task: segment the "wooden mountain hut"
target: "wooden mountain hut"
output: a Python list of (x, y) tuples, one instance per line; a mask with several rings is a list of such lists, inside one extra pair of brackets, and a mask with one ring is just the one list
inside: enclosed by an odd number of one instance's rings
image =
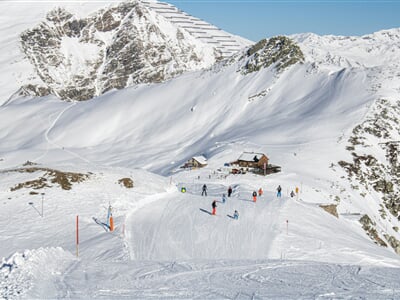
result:
[(263, 169), (264, 165), (268, 167), (269, 160), (268, 158), (265, 154), (261, 153), (249, 152), (245, 152), (241, 154), (241, 155), (235, 163), (241, 167)]

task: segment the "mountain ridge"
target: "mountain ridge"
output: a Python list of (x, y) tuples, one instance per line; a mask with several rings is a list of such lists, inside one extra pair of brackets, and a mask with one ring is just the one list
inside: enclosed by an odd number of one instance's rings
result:
[(25, 31), (21, 36), (22, 49), (34, 66), (44, 86), (25, 85), (19, 94), (43, 96), (52, 93), (65, 100), (87, 100), (113, 89), (119, 89), (142, 83), (155, 83), (167, 80), (185, 72), (209, 67), (216, 61), (237, 51), (249, 43), (243, 39), (239, 39), (205, 22), (185, 14), (172, 5), (160, 2), (145, 2), (132, 0), (103, 9), (85, 19), (77, 18), (63, 8), (54, 9), (47, 14), (46, 19), (36, 27)]

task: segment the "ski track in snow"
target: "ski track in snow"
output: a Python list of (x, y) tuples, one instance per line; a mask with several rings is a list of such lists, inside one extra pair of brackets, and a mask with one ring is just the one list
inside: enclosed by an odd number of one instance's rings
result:
[[(75, 153), (69, 150), (64, 149), (64, 147), (54, 142), (49, 138), (49, 134), (51, 130), (55, 127), (58, 121), (66, 111), (70, 109), (77, 104), (74, 101), (72, 104), (61, 110), (56, 117), (51, 123), (47, 130), (45, 131), (44, 136), (44, 137), (48, 144), (47, 144), (45, 152), (41, 155), (33, 160), (33, 162), (37, 162), (44, 158), (48, 153), (49, 151), (49, 145), (52, 145), (59, 149), (61, 149), (66, 152), (75, 156), (88, 163), (89, 163), (89, 161)], [(48, 117), (49, 123), (54, 114)]]
[[(400, 287), (398, 283), (400, 268), (376, 268), (303, 261), (270, 260), (271, 245), (277, 237), (286, 236), (284, 222), (292, 207), (311, 207), (308, 203), (285, 197), (281, 199), (276, 198), (275, 192), (267, 191), (253, 203), (250, 196), (254, 188), (243, 183), (234, 184), (224, 181), (208, 182), (208, 197), (201, 197), (201, 181), (190, 183), (178, 183), (178, 187), (183, 185), (188, 189), (185, 194), (171, 188), (165, 192), (141, 196), (128, 211), (125, 221), (127, 234), (123, 243), (114, 247), (127, 247), (131, 259), (89, 259), (84, 252), (92, 252), (91, 246), (84, 248), (81, 259), (70, 258), (62, 273), (46, 278), (47, 289), (41, 290), (42, 280), (29, 280), (30, 284), (9, 294), (17, 297), (17, 292), (25, 298), (113, 299), (152, 299), (157, 298), (192, 299), (330, 299), (360, 297), (364, 299), (395, 299), (400, 297)], [(212, 216), (198, 209), (211, 210), (211, 202), (215, 199), (219, 201), (229, 185), (233, 187), (234, 193), (224, 204), (218, 203), (217, 216)], [(240, 214), (239, 221), (228, 218), (236, 208)], [(109, 239), (120, 232), (117, 226), (116, 234), (98, 233), (104, 238)], [(17, 272), (27, 273), (25, 269), (20, 268)], [(50, 257), (57, 264), (57, 258)], [(12, 281), (15, 287), (19, 281)]]
[[(103, 270), (94, 276), (95, 266), (87, 262), (80, 262), (77, 268), (72, 270), (65, 278), (71, 289), (68, 297), (76, 299), (94, 298), (98, 299), (119, 298), (152, 299), (156, 298), (193, 299), (331, 299), (352, 298), (356, 295), (363, 299), (394, 299), (400, 297), (400, 289), (395, 276), (400, 274), (398, 269), (382, 269), (369, 267), (347, 266), (320, 263), (272, 260), (262, 260), (256, 261), (242, 260), (228, 261), (224, 260), (204, 261), (199, 260), (193, 261), (183, 261), (164, 262), (150, 261), (138, 261), (119, 263), (103, 266)], [(391, 275), (389, 279), (385, 278), (385, 273)], [(80, 273), (82, 269), (86, 270), (85, 274)], [(78, 282), (84, 280), (84, 284)]]
[[(232, 197), (227, 197), (226, 204), (222, 203), (220, 195), (226, 191), (228, 186), (217, 184), (208, 184), (208, 196), (200, 196), (201, 184), (180, 184), (187, 188), (187, 194), (175, 193), (159, 199), (154, 203), (142, 207), (130, 215), (129, 227), (133, 238), (130, 242), (134, 250), (136, 259), (159, 259), (161, 254), (162, 259), (187, 259), (199, 257), (220, 259), (225, 258), (237, 258), (245, 256), (253, 258), (267, 258), (270, 245), (267, 241), (273, 240), (274, 236), (280, 233), (278, 229), (282, 222), (275, 212), (283, 208), (287, 200), (275, 199), (271, 194), (260, 196), (255, 204), (251, 199), (252, 190), (248, 187), (244, 187), (236, 186)], [(211, 216), (211, 204), (212, 200), (217, 200), (217, 216)], [(250, 245), (258, 245), (254, 251), (238, 242), (243, 239)], [(195, 249), (201, 249), (200, 245), (206, 246), (209, 242), (207, 253), (200, 253)], [(233, 213), (236, 208), (240, 214), (239, 220), (232, 220)], [(254, 228), (254, 223), (262, 225), (262, 228)], [(172, 233), (166, 228), (173, 228)], [(188, 234), (183, 233), (183, 228)], [(145, 227), (145, 233), (141, 232)], [(262, 241), (257, 240), (262, 237)]]

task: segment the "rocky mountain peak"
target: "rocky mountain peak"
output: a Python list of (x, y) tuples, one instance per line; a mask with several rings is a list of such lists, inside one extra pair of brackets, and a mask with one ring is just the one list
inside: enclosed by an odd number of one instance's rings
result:
[[(79, 18), (61, 7), (54, 9), (47, 14), (45, 20), (33, 28), (21, 33), (22, 49), (35, 69), (42, 82), (41, 86), (28, 84), (21, 88), (20, 93), (43, 96), (50, 93), (67, 100), (87, 100), (113, 89), (120, 89), (140, 83), (155, 83), (164, 81), (185, 72), (206, 68), (229, 54), (238, 50), (249, 43), (228, 34), (205, 22), (185, 14), (172, 5), (160, 2), (128, 1), (102, 9), (85, 18)], [(204, 28), (202, 37), (198, 35), (199, 28)]]
[(272, 65), (279, 72), (292, 65), (304, 61), (304, 56), (299, 46), (289, 38), (284, 36), (278, 36), (268, 39), (264, 39), (255, 44), (254, 46), (250, 47), (242, 58), (245, 62), (242, 68), (242, 72), (246, 74), (258, 71), (262, 68), (266, 68)]

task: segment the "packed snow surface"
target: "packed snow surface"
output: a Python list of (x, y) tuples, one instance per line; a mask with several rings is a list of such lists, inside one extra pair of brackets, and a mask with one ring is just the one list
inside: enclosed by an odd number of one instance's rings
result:
[[(363, 197), (345, 178), (345, 172), (336, 166), (338, 161), (352, 157), (345, 147), (354, 127), (364, 120), (377, 98), (398, 99), (399, 77), (386, 75), (394, 69), (370, 60), (363, 50), (355, 50), (361, 45), (372, 47), (374, 37), (387, 46), (396, 38), (398, 30), (391, 30), (389, 34), (377, 33), (367, 38), (342, 38), (302, 35), (294, 37), (307, 56), (305, 61), (277, 74), (272, 67), (246, 75), (241, 74), (238, 57), (203, 71), (191, 72), (161, 84), (140, 85), (119, 91), (112, 91), (86, 102), (64, 102), (53, 96), (37, 98), (14, 98), (0, 106), (0, 258), (0, 292), (2, 298), (143, 299), (157, 298), (188, 299), (340, 299), (347, 298), (400, 299), (400, 259), (393, 249), (376, 245), (362, 228), (359, 219), (366, 213), (389, 232), (399, 222), (390, 216), (385, 220), (378, 219), (379, 201), (373, 192)], [(252, 174), (230, 174), (227, 164), (238, 159), (243, 152), (264, 153), (282, 172), (265, 176)], [(84, 179), (63, 190), (68, 179), (54, 180), (51, 170), (80, 174)], [(37, 21), (39, 11), (35, 9), (30, 16), (28, 10), (11, 28), (21, 31)], [(0, 44), (11, 55), (16, 48), (11, 30), (1, 29)], [(190, 159), (202, 155), (209, 164), (204, 168), (191, 170), (179, 168)], [(16, 60), (13, 67), (0, 58), (5, 73), (27, 74), (24, 62)], [(111, 205), (115, 229), (112, 233), (107, 228), (107, 210)], [(319, 206), (337, 203), (338, 217), (333, 216)], [(382, 46), (383, 52), (395, 59), (399, 50)], [(13, 5), (4, 16), (12, 24)], [(233, 189), (232, 196), (221, 201), (229, 186)], [(261, 189), (265, 192), (254, 201), (251, 194)], [(89, 10), (100, 3), (89, 2), (81, 7)], [(211, 204), (216, 199), (217, 215), (211, 215)], [(64, 40), (66, 48), (72, 49), (76, 41)], [(343, 45), (352, 49), (349, 55), (339, 50)], [(275, 195), (278, 184), (282, 186), (282, 198)], [(124, 184), (124, 179), (133, 179), (132, 189)], [(207, 184), (207, 196), (201, 196), (203, 184)], [(76, 243), (76, 223), (79, 227), (79, 247)], [(239, 212), (238, 220), (232, 219), (235, 209)], [(4, 82), (9, 82), (9, 74), (0, 78)], [(356, 39), (356, 48), (351, 48), (351, 39)], [(2, 93), (11, 93), (7, 83)], [(311, 48), (320, 43), (320, 52)], [(45, 182), (37, 190), (34, 185)], [(81, 56), (90, 59), (90, 53)], [(372, 90), (379, 83), (381, 88)]]

